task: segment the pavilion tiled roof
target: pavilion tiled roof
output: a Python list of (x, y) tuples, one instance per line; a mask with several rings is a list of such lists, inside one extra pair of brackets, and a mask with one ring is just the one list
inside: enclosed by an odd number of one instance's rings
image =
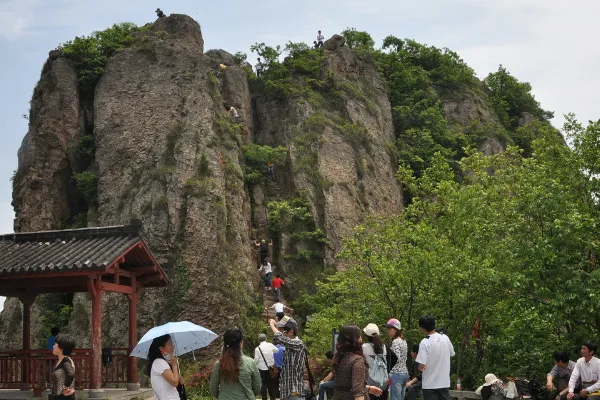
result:
[(34, 274), (64, 271), (103, 270), (113, 263), (127, 250), (142, 240), (139, 234), (141, 226), (136, 220), (131, 225), (38, 232), (9, 234), (0, 236), (0, 276), (27, 274)]

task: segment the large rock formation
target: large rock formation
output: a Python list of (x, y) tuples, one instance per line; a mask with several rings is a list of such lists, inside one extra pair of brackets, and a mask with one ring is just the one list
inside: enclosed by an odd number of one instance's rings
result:
[(24, 139), (18, 153), (18, 171), (13, 182), (13, 204), (16, 214), (15, 231), (33, 231), (55, 229), (70, 215), (72, 205), (70, 200), (74, 189), (71, 183), (72, 172), (67, 151), (69, 146), (80, 134), (79, 108), (80, 106), (76, 71), (71, 61), (60, 57), (53, 53), (44, 66), (40, 80), (34, 90), (29, 117), (29, 130)]
[[(15, 231), (56, 229), (77, 223), (92, 225), (124, 224), (137, 217), (143, 221), (143, 236), (173, 282), (170, 288), (143, 291), (138, 323), (141, 331), (170, 319), (188, 319), (221, 333), (228, 326), (244, 324), (259, 303), (253, 240), (274, 234), (273, 262), (296, 290), (312, 290), (324, 269), (344, 268), (344, 262), (336, 258), (355, 226), (372, 216), (400, 213), (403, 193), (394, 176), (398, 164), (393, 150), (395, 137), (388, 92), (375, 65), (344, 45), (344, 37), (334, 36), (321, 51), (324, 78), (320, 84), (331, 86), (328, 94), (313, 88), (275, 96), (254, 80), (249, 84), (247, 68), (236, 65), (235, 57), (221, 50), (204, 51), (204, 42), (198, 23), (183, 14), (158, 19), (151, 28), (137, 33), (132, 45), (115, 53), (107, 62), (103, 75), (93, 90), (82, 95), (74, 65), (60, 53), (53, 50), (34, 93), (29, 130), (19, 151), (19, 169), (14, 181)], [(244, 144), (286, 146), (289, 156), (273, 180), (251, 185), (244, 182)], [(498, 122), (483, 99), (468, 94), (442, 101), (448, 123)], [(104, 346), (126, 346), (127, 314), (111, 312), (127, 308), (124, 296), (104, 295)], [(293, 202), (310, 217), (303, 216), (304, 231), (275, 231), (267, 217), (270, 201)], [(87, 294), (81, 293), (69, 300), (72, 310), (68, 325), (82, 347), (89, 345), (90, 306)], [(12, 347), (19, 347), (21, 308), (17, 299), (9, 299), (0, 320), (0, 339)], [(92, 158), (83, 163), (73, 150), (85, 138), (93, 140)], [(238, 109), (239, 122), (225, 111), (225, 103)], [(34, 327), (43, 308), (38, 304), (32, 315)], [(289, 83), (306, 82), (302, 76), (292, 76)], [(489, 152), (500, 151), (494, 142), (486, 144)], [(87, 179), (74, 186), (74, 173)], [(87, 184), (85, 196), (78, 184)], [(38, 331), (33, 334), (40, 338), (47, 333)]]

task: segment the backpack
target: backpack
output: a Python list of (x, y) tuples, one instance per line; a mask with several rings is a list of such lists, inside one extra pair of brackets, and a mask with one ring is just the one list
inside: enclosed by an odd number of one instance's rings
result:
[(368, 371), (368, 385), (376, 386), (385, 392), (388, 386), (388, 375), (387, 364), (385, 358), (385, 356), (381, 354), (377, 354), (371, 364)]

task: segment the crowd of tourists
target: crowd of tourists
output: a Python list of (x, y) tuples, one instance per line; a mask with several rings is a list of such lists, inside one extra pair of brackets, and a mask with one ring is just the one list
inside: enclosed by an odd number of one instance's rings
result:
[[(388, 350), (381, 337), (378, 325), (371, 323), (362, 329), (353, 325), (346, 325), (339, 330), (335, 350), (326, 355), (331, 361), (331, 373), (319, 383), (319, 400), (325, 400), (328, 391), (333, 390), (333, 400), (387, 400), (402, 400), (406, 397), (414, 398), (420, 389), (424, 400), (450, 400), (450, 358), (455, 355), (452, 344), (447, 335), (436, 332), (434, 317), (424, 316), (419, 319), (419, 327), (425, 337), (418, 346), (412, 348), (416, 368), (412, 372), (407, 368), (408, 346), (403, 336), (401, 323), (396, 319), (390, 319), (384, 326), (391, 343)], [(277, 319), (269, 319), (269, 327), (272, 343), (264, 333), (258, 336), (259, 345), (254, 349), (254, 359), (243, 354), (244, 336), (240, 329), (229, 329), (223, 336), (223, 346), (220, 358), (215, 362), (210, 379), (209, 386), (211, 395), (220, 400), (253, 400), (259, 395), (263, 400), (288, 399), (294, 400), (311, 399), (316, 390), (308, 361), (308, 349), (298, 334), (298, 323), (288, 315), (278, 315)], [(150, 348), (148, 370), (156, 400), (179, 400), (179, 395), (176, 388), (181, 379), (169, 334), (154, 339)]]
[[(545, 394), (536, 397), (551, 400), (565, 400), (578, 399), (600, 400), (600, 360), (596, 356), (598, 345), (594, 342), (588, 341), (583, 343), (580, 350), (581, 356), (576, 362), (571, 360), (565, 351), (557, 351), (553, 353), (554, 366), (548, 374), (545, 387)], [(511, 399), (519, 396), (519, 389), (512, 378), (508, 378), (508, 382), (504, 382), (495, 375), (490, 373), (485, 376), (485, 383), (475, 391), (481, 395), (483, 400), (494, 400)]]

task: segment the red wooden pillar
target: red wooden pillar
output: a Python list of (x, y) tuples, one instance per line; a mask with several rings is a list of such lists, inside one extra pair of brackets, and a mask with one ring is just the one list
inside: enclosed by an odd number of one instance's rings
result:
[(29, 365), (30, 361), (29, 357), (30, 355), (26, 351), (30, 350), (31, 322), (31, 310), (32, 298), (28, 297), (20, 298), (23, 304), (23, 318), (22, 341), (22, 348), (25, 354), (24, 353), (25, 358), (22, 362), (22, 371), (21, 390), (28, 390), (31, 388), (30, 381), (30, 376), (29, 372), (31, 366)]
[(94, 398), (104, 397), (104, 391), (101, 387), (102, 381), (102, 297), (104, 290), (102, 290), (101, 281), (101, 277), (97, 277), (91, 280), (91, 284), (89, 285), (89, 289), (92, 299), (91, 345), (92, 349), (90, 368), (91, 372), (90, 380), (89, 397)]
[[(128, 337), (129, 341), (128, 352), (130, 355), (137, 343), (137, 311), (139, 291), (137, 289), (136, 276), (134, 272), (131, 277), (131, 285), (133, 289), (133, 294), (128, 295), (129, 303), (129, 335)], [(138, 360), (134, 357), (128, 357), (127, 380), (127, 391), (135, 391), (140, 389), (138, 374)]]

